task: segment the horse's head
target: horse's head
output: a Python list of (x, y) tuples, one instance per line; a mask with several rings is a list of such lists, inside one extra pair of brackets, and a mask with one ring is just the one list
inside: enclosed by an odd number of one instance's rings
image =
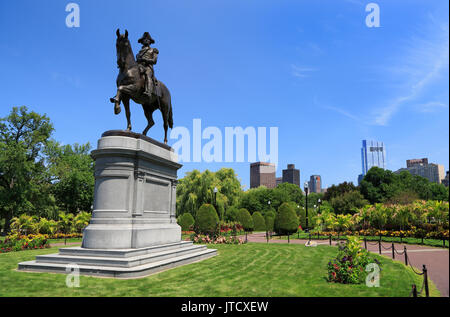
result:
[(118, 28), (116, 32), (117, 38), (116, 42), (117, 60), (117, 64), (120, 69), (123, 69), (126, 65), (127, 60), (131, 54), (133, 60), (134, 60), (133, 51), (132, 53), (131, 45), (128, 38), (128, 32), (129, 31), (125, 30), (125, 34), (120, 34), (120, 32)]

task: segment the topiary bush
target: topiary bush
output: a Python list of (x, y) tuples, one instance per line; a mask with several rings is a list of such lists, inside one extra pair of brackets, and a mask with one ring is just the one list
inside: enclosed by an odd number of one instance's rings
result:
[(215, 236), (218, 230), (219, 219), (216, 211), (214, 207), (210, 204), (204, 204), (197, 210), (197, 217), (195, 225), (196, 232), (202, 234), (210, 235)]
[(277, 214), (275, 218), (274, 229), (277, 234), (282, 235), (289, 235), (293, 233), (297, 232), (299, 224), (299, 220), (294, 210), (291, 205), (287, 203), (283, 203), (279, 208)]
[(239, 211), (238, 216), (238, 222), (241, 223), (241, 224), (246, 232), (252, 231), (254, 227), (253, 219), (247, 209), (243, 208), (242, 207)]
[(276, 216), (274, 212), (270, 211), (265, 214), (265, 223), (266, 227), (265, 228), (266, 232), (273, 232), (274, 230), (274, 224), (275, 218)]
[(225, 220), (229, 222), (233, 222), (238, 220), (238, 216), (239, 210), (238, 208), (234, 206), (231, 206), (226, 210), (225, 215)]
[(182, 231), (188, 231), (192, 230), (195, 221), (191, 213), (187, 212), (178, 217), (177, 222), (180, 225), (182, 229)]
[(264, 218), (260, 212), (254, 212), (252, 216), (253, 221), (254, 225), (254, 230), (257, 231), (265, 231), (266, 229), (265, 219)]

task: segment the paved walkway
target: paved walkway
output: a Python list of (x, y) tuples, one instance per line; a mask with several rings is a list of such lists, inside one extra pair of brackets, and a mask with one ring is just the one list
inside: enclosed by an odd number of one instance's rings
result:
[[(395, 248), (399, 253), (403, 252), (405, 246), (406, 246), (409, 263), (414, 267), (417, 272), (422, 272), (422, 265), (425, 264), (427, 268), (429, 278), (433, 281), (443, 297), (449, 297), (449, 249), (426, 246), (406, 244), (394, 243)], [(248, 241), (250, 242), (267, 243), (265, 233), (248, 234)], [(385, 250), (392, 247), (390, 242), (382, 242), (382, 255), (389, 257), (392, 257), (392, 249)], [(374, 241), (368, 241), (367, 247), (370, 252), (379, 253), (379, 245)], [(288, 240), (272, 238), (268, 243), (288, 243)], [(307, 240), (290, 239), (290, 243), (297, 244), (305, 244)], [(329, 240), (311, 240), (320, 244), (329, 245)], [(398, 255), (396, 252), (395, 259), (404, 262), (404, 255)], [(421, 285), (416, 285), (420, 291)], [(335, 245), (337, 241), (333, 241), (332, 244)]]

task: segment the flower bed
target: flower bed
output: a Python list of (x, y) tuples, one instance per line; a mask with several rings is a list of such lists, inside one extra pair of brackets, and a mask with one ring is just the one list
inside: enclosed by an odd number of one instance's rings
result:
[(365, 271), (366, 266), (371, 262), (375, 263), (380, 266), (380, 264), (376, 259), (372, 260), (369, 256), (369, 252), (366, 250), (361, 248), (360, 240), (356, 237), (348, 237), (346, 243), (339, 246), (339, 251), (337, 257), (329, 261), (327, 266), (328, 270), (328, 281), (333, 282), (347, 284), (361, 284), (365, 279), (366, 274)]
[(17, 251), (29, 249), (38, 249), (49, 248), (50, 246), (48, 242), (48, 236), (40, 234), (32, 234), (25, 236), (26, 235), (12, 234), (14, 235), (7, 236), (4, 241), (0, 241), (0, 253), (4, 253), (13, 251)]
[(204, 235), (192, 234), (190, 238), (194, 243), (215, 244), (241, 244), (245, 243), (245, 239), (241, 237), (227, 236), (218, 236), (214, 238), (207, 235)]
[(401, 237), (405, 238), (409, 237), (414, 238), (419, 238), (438, 239), (449, 238), (449, 230), (431, 231), (427, 232), (423, 229), (418, 229), (412, 226), (411, 230), (402, 230), (398, 231), (390, 230), (364, 229), (357, 231), (350, 231), (348, 230), (339, 232), (335, 231), (320, 231), (319, 233), (320, 235), (329, 236), (329, 235), (336, 236), (340, 235), (341, 236), (357, 235), (364, 236), (372, 236), (395, 237)]

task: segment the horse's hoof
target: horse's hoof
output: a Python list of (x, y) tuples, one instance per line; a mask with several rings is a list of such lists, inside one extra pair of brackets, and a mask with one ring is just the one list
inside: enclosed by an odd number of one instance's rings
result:
[(114, 110), (115, 115), (119, 114), (121, 111), (120, 105), (119, 107), (115, 107)]
[(117, 100), (114, 98), (110, 98), (110, 102), (112, 103), (116, 103)]

